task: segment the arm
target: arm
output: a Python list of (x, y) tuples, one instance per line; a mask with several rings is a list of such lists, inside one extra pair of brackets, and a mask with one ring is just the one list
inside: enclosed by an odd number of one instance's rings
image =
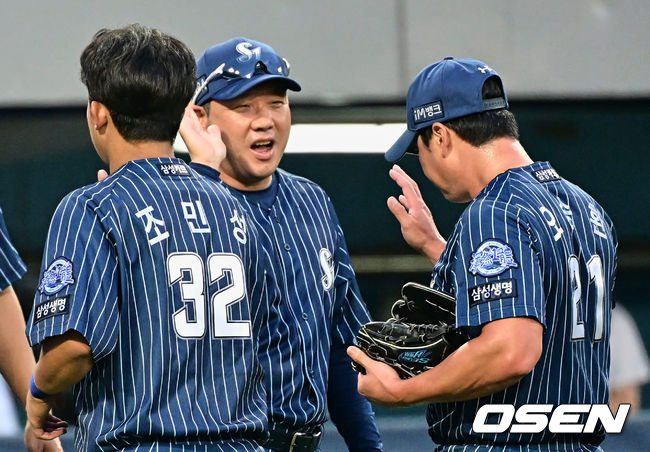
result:
[(331, 419), (344, 439), (350, 451), (360, 452), (381, 451), (382, 445), (370, 403), (357, 392), (356, 372), (352, 369), (351, 362), (345, 351), (348, 345), (354, 343), (356, 333), (362, 325), (371, 319), (361, 295), (351, 263), (342, 229), (333, 206), (329, 201), (331, 221), (336, 227), (337, 231), (336, 247), (333, 258), (336, 266), (334, 291), (335, 313), (332, 320), (332, 344), (330, 350), (328, 392), (328, 407)]
[(356, 372), (352, 369), (350, 358), (346, 355), (344, 346), (334, 346), (331, 350), (328, 389), (328, 406), (331, 419), (344, 439), (350, 452), (377, 451), (382, 450), (380, 437), (374, 421), (374, 415), (370, 403), (357, 392), (357, 381)]
[(28, 344), (25, 334), (25, 323), (20, 304), (13, 289), (10, 285), (0, 293), (0, 306), (2, 306), (2, 314), (0, 318), (0, 371), (7, 381), (12, 390), (23, 406), (24, 406), (29, 388), (29, 379), (35, 364), (34, 356)]
[(407, 380), (401, 380), (395, 371), (387, 365), (372, 360), (359, 349), (354, 346), (347, 350), (351, 358), (366, 368), (366, 374), (358, 377), (359, 392), (372, 401), (391, 406), (405, 406), (421, 403), (449, 402), (475, 399), (501, 390), (514, 384), (531, 372), (539, 359), (542, 349), (543, 326), (533, 318), (515, 317), (497, 320), (484, 325), (481, 334), (468, 342), (434, 368)]
[[(74, 330), (69, 330), (62, 335), (48, 338), (43, 342), (43, 349), (41, 357), (34, 371), (34, 382), (39, 389), (47, 394), (54, 395), (68, 389), (83, 378), (91, 369), (93, 365), (91, 349), (83, 336)], [(65, 433), (65, 428), (58, 428), (52, 429), (48, 421), (48, 415), (51, 409), (51, 396), (43, 399), (33, 397), (30, 392), (27, 396), (26, 409), (29, 423), (35, 435), (42, 439), (53, 439)]]
[(447, 243), (439, 232), (429, 209), (424, 202), (418, 186), (397, 164), (389, 172), (390, 177), (401, 187), (402, 193), (398, 199), (392, 196), (388, 199), (387, 204), (389, 209), (400, 223), (403, 237), (408, 244), (428, 257), (433, 264), (437, 262)]
[[(0, 372), (5, 378), (12, 390), (24, 407), (29, 389), (29, 379), (35, 365), (34, 356), (28, 344), (25, 334), (25, 323), (19, 301), (12, 287), (10, 286), (0, 292), (0, 304), (3, 310), (3, 314), (0, 318)], [(24, 440), (26, 448), (29, 452), (46, 451), (62, 451), (60, 441), (43, 441), (36, 438), (29, 423), (27, 423), (24, 434)], [(47, 420), (51, 426), (64, 429), (68, 424), (53, 416), (48, 416)]]

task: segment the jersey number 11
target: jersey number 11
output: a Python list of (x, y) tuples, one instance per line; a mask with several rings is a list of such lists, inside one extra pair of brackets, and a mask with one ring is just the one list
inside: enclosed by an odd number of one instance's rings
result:
[[(605, 298), (605, 290), (603, 266), (600, 256), (594, 255), (588, 260), (587, 269), (589, 279), (588, 284), (593, 284), (595, 291), (595, 319), (593, 335), (593, 341), (598, 342), (602, 340), (604, 336)], [(585, 316), (581, 315), (583, 311), (582, 296), (582, 285), (580, 275), (579, 259), (572, 254), (569, 258), (568, 263), (572, 293), (572, 328), (571, 341), (580, 341), (584, 340), (585, 334)]]

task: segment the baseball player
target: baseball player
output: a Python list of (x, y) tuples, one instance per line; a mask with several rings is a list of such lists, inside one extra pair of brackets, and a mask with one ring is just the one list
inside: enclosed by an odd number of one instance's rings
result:
[[(29, 377), (35, 366), (34, 355), (30, 349), (23, 331), (25, 326), (22, 310), (18, 299), (12, 287), (13, 283), (22, 277), (26, 270), (25, 266), (11, 242), (4, 220), (2, 210), (0, 207), (0, 305), (3, 314), (0, 318), (0, 372), (4, 377), (15, 395), (24, 406), (28, 389)], [(31, 452), (42, 451), (62, 451), (59, 441), (47, 441), (38, 439), (33, 435), (31, 427), (27, 424), (24, 437), (27, 450)], [(65, 430), (67, 423), (58, 419), (54, 416), (50, 415), (47, 420), (51, 427)]]
[(401, 224), (405, 239), (435, 262), (431, 286), (456, 298), (457, 326), (472, 339), (435, 367), (410, 379), (400, 380), (390, 366), (370, 360), (359, 348), (349, 348), (350, 355), (368, 371), (359, 377), (359, 391), (371, 400), (390, 405), (405, 405), (430, 401), (427, 412), (430, 435), (440, 450), (522, 450), (557, 451), (598, 450), (605, 433), (600, 423), (593, 433), (553, 433), (547, 428), (537, 433), (478, 433), (472, 428), (478, 409), (487, 404), (509, 404), (518, 407), (524, 404), (605, 404), (608, 396), (610, 313), (616, 263), (617, 240), (611, 220), (591, 196), (566, 180), (547, 162), (533, 162), (520, 144), (515, 118), (510, 112), (499, 74), (481, 61), (448, 57), (425, 68), (413, 81), (407, 95), (407, 130), (385, 155), (393, 163), (407, 152), (417, 153), (424, 173), (451, 202), (470, 202), (446, 243), (441, 237), (414, 181), (396, 165), (389, 173), (402, 189), (402, 195), (387, 202)]
[(81, 55), (81, 75), (89, 95), (87, 115), (91, 138), (98, 153), (109, 166), (111, 176), (100, 182), (75, 190), (64, 198), (54, 213), (45, 248), (40, 282), (28, 328), (30, 342), (42, 345), (42, 354), (33, 376), (27, 402), (28, 420), (42, 439), (60, 435), (42, 422), (50, 407), (50, 396), (74, 385), (78, 426), (75, 439), (75, 450), (245, 451), (260, 450), (256, 442), (267, 427), (267, 407), (262, 368), (257, 357), (256, 335), (269, 314), (273, 287), (254, 228), (237, 202), (222, 186), (196, 173), (181, 160), (173, 158), (172, 145), (186, 104), (195, 88), (195, 61), (187, 46), (174, 38), (138, 24), (119, 29), (99, 31)]
[(315, 182), (277, 169), (289, 136), (291, 118), (286, 89), (300, 91), (300, 85), (289, 77), (289, 64), (266, 44), (246, 38), (235, 38), (209, 48), (197, 61), (198, 82), (194, 110), (204, 128), (219, 127), (227, 157), (219, 164), (220, 175), (211, 168), (216, 166), (210, 149), (205, 153), (191, 149), (193, 161), (196, 169), (221, 180), (231, 193), (246, 206), (260, 232), (260, 240), (272, 253), (270, 271), (278, 281), (281, 293), (279, 322), (268, 324), (260, 338), (261, 359), (267, 374), (267, 389), (269, 393), (269, 437), (264, 446), (273, 451), (311, 451), (317, 448), (327, 410), (351, 451), (374, 451), (382, 449), (371, 406), (356, 390), (356, 378), (345, 351), (361, 325), (370, 319), (360, 295), (341, 227), (329, 197)]

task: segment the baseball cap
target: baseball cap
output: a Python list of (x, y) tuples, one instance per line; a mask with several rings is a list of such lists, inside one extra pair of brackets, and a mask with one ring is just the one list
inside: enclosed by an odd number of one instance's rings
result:
[(503, 88), (499, 74), (483, 62), (472, 59), (457, 59), (453, 57), (447, 57), (442, 60), (434, 63), (426, 67), (415, 77), (408, 90), (406, 106), (407, 129), (384, 155), (388, 162), (397, 162), (406, 152), (417, 153), (416, 140), (418, 130), (430, 126), (436, 122), (443, 122), (468, 115), (491, 110), (508, 108), (508, 102), (504, 89), (502, 98), (482, 99), (482, 89), (485, 82), (488, 78), (497, 77)]
[(193, 98), (194, 104), (201, 105), (212, 99), (217, 100), (229, 100), (239, 96), (260, 83), (270, 80), (279, 80), (284, 82), (289, 90), (300, 91), (301, 87), (296, 81), (288, 77), (290, 69), (288, 61), (277, 54), (271, 47), (264, 43), (242, 37), (237, 37), (208, 48), (197, 61), (197, 89)]

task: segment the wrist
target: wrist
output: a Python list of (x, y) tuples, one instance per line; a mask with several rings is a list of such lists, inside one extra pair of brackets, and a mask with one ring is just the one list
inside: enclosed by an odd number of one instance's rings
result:
[(446, 241), (441, 237), (439, 236), (435, 238), (427, 241), (421, 249), (422, 253), (435, 265), (438, 260), (443, 252), (446, 246)]
[(34, 398), (42, 400), (50, 397), (54, 394), (50, 394), (45, 392), (38, 388), (36, 384), (34, 379), (34, 375), (32, 374), (30, 381), (30, 393)]

